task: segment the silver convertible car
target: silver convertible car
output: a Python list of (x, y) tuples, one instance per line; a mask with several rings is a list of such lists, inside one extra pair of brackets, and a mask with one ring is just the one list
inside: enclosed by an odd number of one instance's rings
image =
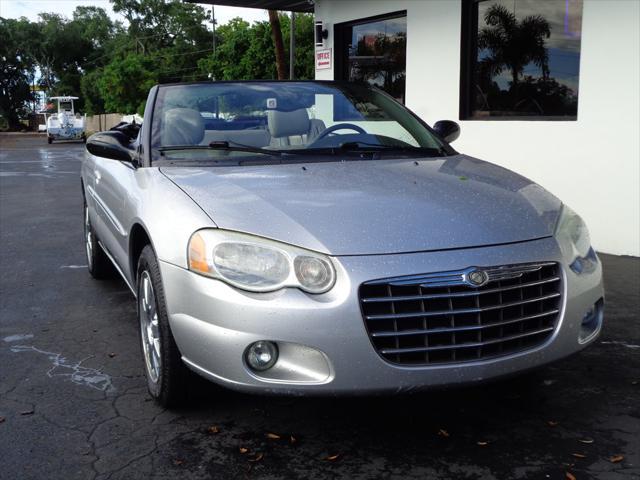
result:
[(299, 394), (397, 393), (439, 386), (468, 384), (528, 370), (576, 353), (596, 338), (602, 326), (604, 301), (601, 266), (581, 217), (534, 182), (498, 166), (458, 153), (449, 145), (461, 131), (454, 121), (439, 121), (431, 127), (384, 92), (368, 86), (333, 82), (267, 82), (215, 82), (156, 86), (150, 90), (142, 125), (121, 125), (90, 137), (81, 176), (84, 205), (85, 244), (90, 274), (100, 279), (117, 270), (136, 297), (141, 347), (150, 394), (163, 405), (174, 405), (183, 397), (190, 370), (224, 386), (248, 392)]

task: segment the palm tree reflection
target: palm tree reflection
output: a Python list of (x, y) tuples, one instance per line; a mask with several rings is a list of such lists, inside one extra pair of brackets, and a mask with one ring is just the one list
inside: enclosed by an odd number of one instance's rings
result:
[[(477, 37), (478, 59), (476, 70), (476, 85), (478, 89), (476, 97), (477, 115), (483, 111), (492, 115), (577, 115), (577, 99), (574, 90), (552, 78), (549, 66), (549, 51), (546, 44), (551, 35), (551, 25), (542, 15), (530, 15), (518, 20), (515, 14), (503, 5), (496, 3), (487, 8), (483, 16), (485, 25), (480, 30)], [(525, 69), (532, 66), (540, 69), (540, 76), (524, 75)], [(511, 82), (505, 80), (503, 73), (508, 73)]]

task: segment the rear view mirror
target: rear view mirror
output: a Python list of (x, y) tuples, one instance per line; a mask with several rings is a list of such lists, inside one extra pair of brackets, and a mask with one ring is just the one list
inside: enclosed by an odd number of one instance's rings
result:
[(135, 150), (131, 145), (131, 138), (123, 132), (117, 131), (108, 131), (94, 134), (87, 140), (86, 147), (91, 154), (99, 157), (121, 161), (135, 163), (136, 159), (136, 154)]
[(443, 120), (436, 122), (433, 126), (433, 130), (444, 140), (448, 143), (455, 141), (460, 135), (460, 126), (456, 122), (449, 120)]

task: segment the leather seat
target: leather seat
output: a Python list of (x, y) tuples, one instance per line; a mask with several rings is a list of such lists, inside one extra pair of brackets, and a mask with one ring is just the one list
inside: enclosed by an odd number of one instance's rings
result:
[(302, 145), (311, 143), (326, 127), (323, 121), (318, 119), (310, 119), (306, 109), (300, 109), (289, 112), (285, 111), (269, 110), (267, 113), (268, 129), (271, 136), (271, 147), (277, 147), (296, 145)]
[(164, 146), (177, 145), (198, 145), (203, 139), (205, 131), (204, 122), (203, 118), (197, 110), (186, 108), (174, 108), (165, 112), (162, 120), (161, 139), (160, 145)]

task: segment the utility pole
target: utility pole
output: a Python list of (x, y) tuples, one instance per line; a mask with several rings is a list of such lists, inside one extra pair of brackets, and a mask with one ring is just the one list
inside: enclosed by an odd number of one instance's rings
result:
[(213, 4), (211, 10), (212, 34), (212, 49), (214, 58), (215, 58), (216, 50), (216, 35), (215, 37), (216, 30), (216, 26), (215, 13), (214, 6)]
[(291, 11), (290, 30), (290, 70), (289, 75), (291, 81), (295, 78), (295, 73), (294, 69), (295, 63), (295, 12)]

